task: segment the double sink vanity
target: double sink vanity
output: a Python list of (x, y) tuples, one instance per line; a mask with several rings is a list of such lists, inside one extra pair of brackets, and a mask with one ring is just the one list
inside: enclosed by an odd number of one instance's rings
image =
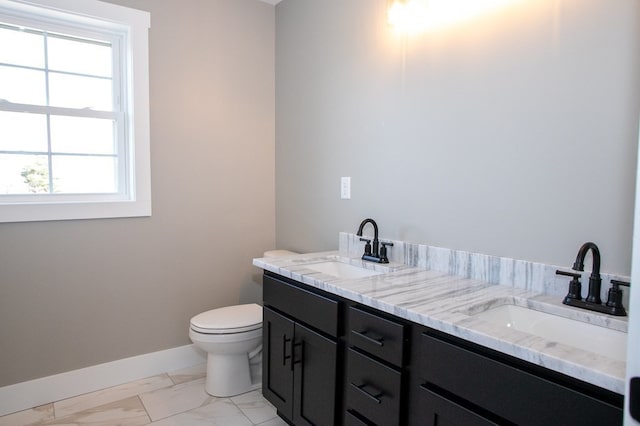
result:
[(264, 269), (263, 372), (263, 393), (283, 418), (296, 425), (490, 425), (494, 424), (569, 425), (622, 425), (627, 319), (565, 306), (557, 293), (568, 284), (556, 276), (551, 266), (393, 241), (387, 265), (360, 260), (362, 245), (357, 235), (340, 233), (339, 251), (272, 258), (254, 259), (254, 265)]

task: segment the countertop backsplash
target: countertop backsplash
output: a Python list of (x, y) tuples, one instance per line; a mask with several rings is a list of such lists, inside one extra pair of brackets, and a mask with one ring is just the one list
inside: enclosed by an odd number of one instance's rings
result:
[[(531, 291), (553, 296), (563, 297), (568, 293), (569, 278), (555, 275), (557, 270), (571, 271), (572, 254), (568, 254), (567, 265), (563, 266), (550, 265), (528, 261), (488, 255), (394, 240), (379, 237), (380, 241), (392, 242), (393, 246), (388, 248), (388, 257), (391, 263), (398, 263), (448, 274)], [(365, 245), (356, 234), (341, 232), (339, 236), (339, 255), (350, 257), (361, 257)], [(602, 282), (601, 299), (606, 302), (611, 278), (628, 282), (630, 277), (601, 272)], [(590, 270), (586, 270), (582, 277), (583, 297), (586, 297)], [(624, 289), (623, 305), (629, 310), (629, 301), (628, 290)]]

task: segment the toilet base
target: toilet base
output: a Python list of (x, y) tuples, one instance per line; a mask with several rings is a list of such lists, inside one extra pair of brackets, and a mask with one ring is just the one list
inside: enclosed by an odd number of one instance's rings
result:
[(236, 355), (214, 354), (208, 353), (207, 370), (205, 389), (208, 394), (218, 397), (228, 397), (237, 395), (261, 388), (261, 381), (252, 381), (252, 376), (250, 368), (249, 359), (247, 354)]

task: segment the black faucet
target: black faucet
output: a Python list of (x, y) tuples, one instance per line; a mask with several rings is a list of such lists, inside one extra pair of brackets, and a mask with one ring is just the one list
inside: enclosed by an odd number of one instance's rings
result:
[(580, 272), (584, 271), (584, 261), (588, 252), (591, 251), (593, 258), (592, 270), (589, 280), (589, 286), (587, 298), (582, 300), (580, 279), (582, 274), (557, 270), (555, 274), (572, 277), (569, 287), (569, 291), (562, 303), (572, 306), (617, 316), (625, 316), (626, 312), (622, 304), (622, 292), (618, 286), (629, 286), (629, 282), (611, 280), (612, 286), (609, 290), (607, 304), (602, 304), (600, 296), (601, 290), (601, 286), (600, 265), (601, 261), (600, 252), (596, 244), (592, 242), (587, 242), (582, 245), (579, 250), (572, 269)]
[(367, 218), (361, 222), (356, 235), (362, 237), (364, 226), (369, 223), (374, 227), (374, 238), (372, 243), (370, 246), (371, 240), (364, 238), (359, 239), (366, 242), (365, 249), (362, 259), (379, 263), (389, 263), (386, 252), (386, 246), (393, 246), (393, 243), (384, 242), (382, 249), (379, 249), (378, 230), (377, 224), (372, 218)]
[(601, 297), (600, 299), (601, 288), (600, 265), (601, 261), (600, 252), (596, 244), (592, 242), (585, 242), (580, 248), (574, 263), (572, 269), (576, 271), (584, 271), (584, 260), (589, 250), (591, 250), (593, 259), (592, 270), (589, 280), (588, 294), (585, 302), (601, 304)]

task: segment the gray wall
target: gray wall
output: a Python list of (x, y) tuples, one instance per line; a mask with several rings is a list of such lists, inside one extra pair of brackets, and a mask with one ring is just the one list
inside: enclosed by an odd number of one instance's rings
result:
[(114, 2), (151, 12), (150, 49), (150, 82), (153, 214), (151, 218), (0, 224), (0, 386), (135, 355), (188, 344), (188, 318), (207, 309), (262, 299), (258, 273), (250, 260), (275, 245), (274, 184), (274, 6), (254, 0), (192, 0), (170, 1), (146, 0), (110, 0)]
[[(514, 1), (502, 10), (424, 34), (402, 38), (385, 23), (386, 0), (285, 0), (276, 7), (276, 239), (277, 246), (306, 252), (336, 248), (338, 231), (354, 231), (365, 216), (376, 219), (384, 237), (482, 253), (570, 266), (581, 243), (591, 240), (598, 243), (603, 255), (603, 270), (629, 275), (640, 87), (640, 4), (635, 0), (566, 0)], [(339, 200), (340, 176), (352, 176), (352, 200)]]

